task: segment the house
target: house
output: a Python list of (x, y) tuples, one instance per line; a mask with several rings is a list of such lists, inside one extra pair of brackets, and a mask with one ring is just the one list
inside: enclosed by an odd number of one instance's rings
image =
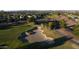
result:
[(62, 16), (59, 16), (60, 21), (63, 20), (65, 21), (67, 27), (70, 28), (71, 28), (77, 24), (73, 19), (70, 19), (66, 16), (60, 15)]
[(71, 20), (67, 21), (66, 20), (66, 25), (69, 30), (73, 30), (73, 28), (77, 23), (75, 21)]
[(58, 21), (56, 19), (52, 19), (48, 18), (50, 19), (36, 19), (35, 22), (38, 23), (44, 23), (53, 22)]
[(55, 24), (53, 25), (51, 24), (50, 28), (53, 29), (59, 29), (60, 28), (60, 24), (58, 20), (49, 18), (50, 19), (37, 19), (35, 22), (35, 24), (39, 24), (38, 25), (46, 23), (49, 24), (50, 22)]
[(72, 20), (68, 20), (70, 21), (66, 21), (67, 26), (70, 27), (76, 25), (76, 22)]
[(79, 23), (79, 17), (76, 16), (72, 19), (77, 23)]

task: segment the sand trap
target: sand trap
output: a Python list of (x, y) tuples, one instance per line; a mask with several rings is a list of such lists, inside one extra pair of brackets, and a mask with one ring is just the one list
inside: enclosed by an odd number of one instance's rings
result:
[(31, 43), (38, 42), (39, 42), (47, 40), (53, 40), (53, 38), (45, 36), (47, 35), (42, 32), (44, 32), (39, 25), (38, 28), (35, 30), (32, 31), (37, 33), (29, 35), (25, 38)]

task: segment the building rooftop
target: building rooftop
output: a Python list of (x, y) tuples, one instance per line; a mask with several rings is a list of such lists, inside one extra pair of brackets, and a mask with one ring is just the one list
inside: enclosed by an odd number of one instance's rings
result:
[(68, 20), (70, 21), (66, 21), (67, 26), (72, 26), (76, 25), (76, 22), (72, 20)]

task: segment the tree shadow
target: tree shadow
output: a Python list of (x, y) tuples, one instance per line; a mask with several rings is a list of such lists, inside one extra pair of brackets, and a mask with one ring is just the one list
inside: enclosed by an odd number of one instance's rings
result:
[(47, 49), (53, 47), (51, 48), (56, 47), (62, 45), (67, 41), (73, 38), (71, 37), (63, 36), (65, 37), (58, 38), (51, 41), (45, 41), (33, 43), (20, 47), (18, 48), (22, 49), (20, 48), (25, 49)]
[[(28, 34), (29, 34), (33, 34), (32, 35), (36, 33), (37, 32), (33, 32), (33, 30), (37, 29), (37, 27), (32, 28), (34, 29), (30, 29), (21, 33), (21, 35), (17, 38), (20, 40), (24, 43), (28, 42), (28, 38), (27, 40)], [(26, 32), (28, 33), (27, 35)]]
[(3, 43), (4, 44), (0, 44), (0, 49), (8, 49), (9, 48), (7, 44)]
[(6, 22), (5, 24), (0, 24), (0, 30), (3, 30), (12, 28), (10, 24), (9, 26)]
[(21, 42), (25, 43), (29, 41), (25, 38), (25, 37), (29, 36), (24, 33), (26, 32), (24, 32), (22, 33), (21, 34), (18, 38)]
[(4, 30), (12, 28), (12, 26), (17, 26), (22, 25), (26, 23), (26, 21), (17, 21), (19, 22), (15, 22), (5, 23), (0, 23), (0, 29)]

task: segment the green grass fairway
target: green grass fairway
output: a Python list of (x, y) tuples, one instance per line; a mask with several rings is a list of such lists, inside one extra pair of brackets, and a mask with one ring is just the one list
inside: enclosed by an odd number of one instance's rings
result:
[(75, 35), (79, 36), (79, 27), (75, 28), (73, 32)]
[(23, 44), (18, 38), (21, 33), (27, 30), (32, 28), (33, 27), (33, 23), (32, 23), (29, 25), (25, 24), (17, 26), (13, 26), (12, 28), (8, 29), (3, 29), (5, 30), (0, 29), (0, 44), (5, 44), (9, 46), (9, 48), (17, 48), (19, 46), (23, 45)]

